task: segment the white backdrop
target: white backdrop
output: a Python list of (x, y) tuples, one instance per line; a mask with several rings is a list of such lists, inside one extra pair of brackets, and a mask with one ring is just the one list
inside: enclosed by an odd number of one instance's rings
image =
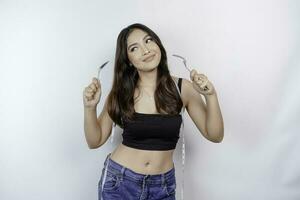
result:
[(300, 40), (300, 3), (296, 0), (259, 0), (161, 1), (157, 0), (147, 1), (62, 1), (58, 0), (38, 1), (10, 1), (0, 0), (0, 200), (28, 199), (33, 200), (70, 200), (97, 199), (97, 186), (105, 157), (110, 152), (121, 142), (121, 129), (117, 128), (115, 141), (95, 150), (90, 150), (86, 144), (83, 128), (83, 109), (82, 94), (83, 90), (97, 74), (97, 67), (106, 61), (111, 61), (102, 71), (101, 82), (103, 89), (101, 100), (98, 106), (98, 115), (102, 109), (104, 97), (108, 94), (111, 84), (117, 34), (127, 25), (137, 22), (143, 23), (155, 31), (161, 39), (167, 51), (170, 70), (173, 75), (189, 79), (189, 74), (179, 60), (170, 55), (179, 54), (186, 57), (190, 66), (198, 71), (207, 75), (216, 88), (224, 119), (225, 135), (223, 142), (218, 144), (210, 142), (201, 135), (186, 112), (185, 114), (186, 158), (185, 178), (181, 172), (181, 137), (174, 155), (177, 183), (177, 200), (180, 196), (181, 179), (185, 179), (185, 200), (300, 200), (300, 160), (296, 153), (300, 151), (299, 131), (300, 127), (300, 89), (298, 85), (300, 76)]

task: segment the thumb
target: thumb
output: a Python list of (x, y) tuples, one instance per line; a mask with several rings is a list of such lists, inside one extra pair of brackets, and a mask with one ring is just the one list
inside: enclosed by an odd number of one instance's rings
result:
[(195, 69), (192, 69), (190, 73), (190, 77), (193, 82), (193, 79), (195, 75), (197, 72)]

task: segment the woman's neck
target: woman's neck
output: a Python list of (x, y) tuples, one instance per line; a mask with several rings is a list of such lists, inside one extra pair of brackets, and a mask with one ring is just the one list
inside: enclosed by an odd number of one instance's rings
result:
[(156, 87), (157, 75), (157, 70), (153, 70), (152, 72), (139, 72), (139, 78), (137, 84), (137, 86), (142, 87), (149, 87), (154, 88)]

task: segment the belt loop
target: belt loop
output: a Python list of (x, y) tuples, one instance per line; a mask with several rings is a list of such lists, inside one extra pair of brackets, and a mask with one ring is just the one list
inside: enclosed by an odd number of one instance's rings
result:
[(165, 174), (161, 174), (161, 180), (162, 184), (161, 187), (164, 187), (165, 183)]
[(121, 181), (123, 181), (123, 177), (125, 172), (125, 167), (123, 166), (121, 170), (121, 178), (120, 176)]

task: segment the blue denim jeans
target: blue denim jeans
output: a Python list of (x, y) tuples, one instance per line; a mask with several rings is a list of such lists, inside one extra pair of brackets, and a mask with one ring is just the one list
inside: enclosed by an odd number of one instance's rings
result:
[(101, 177), (98, 184), (98, 200), (175, 200), (176, 181), (175, 174), (175, 166), (167, 172), (160, 174), (150, 175), (137, 173), (128, 168), (127, 168), (116, 162), (110, 158), (111, 152), (106, 157), (102, 171)]

